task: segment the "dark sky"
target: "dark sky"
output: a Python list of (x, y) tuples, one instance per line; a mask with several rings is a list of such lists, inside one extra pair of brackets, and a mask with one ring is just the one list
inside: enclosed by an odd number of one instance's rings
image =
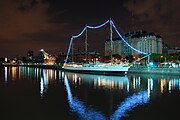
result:
[[(50, 54), (57, 54), (62, 51), (67, 53), (67, 50), (71, 36), (76, 35), (82, 30), (86, 24), (91, 25), (98, 25), (106, 21), (110, 18), (113, 20), (117, 27), (120, 32), (125, 33), (134, 30), (146, 30), (162, 36), (163, 41), (168, 44), (172, 46), (176, 46), (180, 47), (180, 41), (179, 37), (180, 33), (180, 13), (179, 15), (180, 7), (180, 0), (1, 0), (0, 3), (0, 57), (4, 57), (7, 56), (11, 57), (18, 56), (26, 56), (28, 50), (33, 50), (36, 54), (42, 47)], [(88, 32), (88, 40), (92, 43), (96, 43), (92, 45), (95, 48), (103, 48), (104, 40), (108, 38), (108, 30), (106, 27), (101, 30), (97, 30)], [(84, 39), (83, 37), (80, 39)]]

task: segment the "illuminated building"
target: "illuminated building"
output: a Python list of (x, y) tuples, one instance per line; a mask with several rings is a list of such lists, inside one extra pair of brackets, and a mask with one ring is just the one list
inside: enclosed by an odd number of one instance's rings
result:
[[(150, 32), (149, 33), (145, 31), (139, 31), (135, 32), (130, 32), (125, 34), (126, 41), (132, 46), (136, 49), (143, 52), (148, 53), (155, 53), (162, 54), (162, 40), (161, 36), (155, 34)], [(113, 49), (112, 53), (114, 54), (118, 54), (123, 56), (132, 55), (136, 55), (140, 54), (138, 52), (133, 50), (130, 48), (125, 44), (124, 43), (121, 38), (115, 38), (117, 39), (113, 39)], [(105, 43), (105, 56), (109, 55), (110, 53), (110, 40), (106, 40)]]
[(56, 60), (56, 57), (48, 54), (48, 53), (43, 50), (45, 49), (41, 49), (42, 54), (43, 52), (44, 58), (44, 64), (51, 65), (55, 64)]

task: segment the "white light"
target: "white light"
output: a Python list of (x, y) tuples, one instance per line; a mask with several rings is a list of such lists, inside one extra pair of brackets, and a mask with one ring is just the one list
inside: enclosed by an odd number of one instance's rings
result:
[(7, 60), (9, 59), (5, 58), (5, 62), (7, 62)]
[(68, 59), (68, 58), (70, 51), (70, 50), (72, 43), (73, 39), (76, 38), (80, 37), (84, 32), (87, 28), (92, 29), (96, 29), (100, 28), (104, 26), (108, 23), (112, 24), (112, 25), (114, 28), (116, 32), (125, 44), (135, 51), (139, 53), (147, 55), (149, 53), (146, 53), (136, 49), (129, 44), (125, 39), (123, 36), (122, 38), (122, 36), (117, 29), (112, 20), (109, 20), (100, 25), (96, 26), (90, 26), (88, 25), (85, 27), (83, 29), (78, 35), (73, 35), (71, 38), (70, 43), (68, 49), (67, 55), (65, 61), (66, 64)]

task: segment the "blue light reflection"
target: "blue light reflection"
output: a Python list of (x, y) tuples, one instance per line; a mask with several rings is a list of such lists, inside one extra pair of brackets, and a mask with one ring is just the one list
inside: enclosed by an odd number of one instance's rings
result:
[(87, 107), (83, 104), (84, 103), (80, 101), (76, 98), (73, 98), (70, 87), (68, 81), (67, 77), (65, 74), (64, 84), (65, 82), (66, 90), (68, 95), (68, 99), (70, 107), (73, 112), (77, 112), (80, 118), (83, 119), (90, 120), (92, 119), (103, 120), (106, 118), (100, 113), (102, 112), (98, 112), (96, 111), (92, 108), (85, 108)]
[(114, 113), (115, 114), (111, 115), (110, 119), (113, 120), (119, 120), (121, 117), (126, 116), (126, 113), (139, 105), (141, 105), (147, 103), (148, 103), (149, 99), (148, 91), (141, 91), (137, 93), (136, 93), (131, 96), (127, 98), (121, 103), (120, 104), (118, 108)]
[[(85, 119), (88, 120), (92, 119), (99, 120), (106, 120), (107, 118), (99, 111), (94, 110), (93, 108), (87, 107), (81, 101), (76, 98), (73, 98), (73, 97), (69, 83), (66, 75), (65, 74), (64, 80), (64, 84), (65, 84), (68, 97), (68, 101), (71, 109), (71, 111), (76, 112), (81, 119)], [(141, 91), (137, 93), (136, 93), (131, 96), (127, 98), (122, 102), (120, 103), (118, 108), (110, 117), (111, 120), (114, 120), (119, 119), (124, 116), (125, 116), (127, 112), (131, 110), (137, 106), (140, 105), (147, 103), (148, 103), (149, 99), (149, 94), (148, 90), (146, 91)]]

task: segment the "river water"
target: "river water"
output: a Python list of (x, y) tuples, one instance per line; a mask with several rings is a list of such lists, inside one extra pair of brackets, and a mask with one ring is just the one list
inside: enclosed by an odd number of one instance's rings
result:
[(0, 67), (0, 120), (71, 120), (155, 120), (159, 119), (164, 120), (174, 120), (179, 117), (180, 97), (180, 76), (145, 75), (129, 74), (126, 76), (110, 76), (83, 74), (64, 72), (59, 70), (24, 67)]

